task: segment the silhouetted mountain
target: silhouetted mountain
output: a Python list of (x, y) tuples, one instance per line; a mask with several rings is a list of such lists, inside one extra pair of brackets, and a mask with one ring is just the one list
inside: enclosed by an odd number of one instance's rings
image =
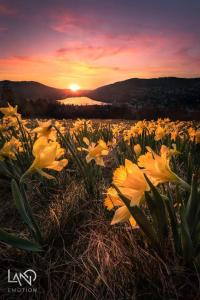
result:
[[(121, 117), (120, 111), (125, 113), (122, 117), (131, 118), (152, 118), (168, 116), (175, 118), (200, 119), (200, 78), (187, 79), (185, 78), (165, 77), (167, 78), (147, 79), (142, 79), (134, 78), (100, 87), (94, 90), (81, 90), (75, 93), (68, 89), (56, 89), (36, 82), (30, 81), (15, 82), (11, 81), (0, 81), (0, 104), (6, 106), (8, 101), (12, 104), (18, 104), (22, 112), (31, 116), (49, 116), (53, 117), (53, 112), (55, 112), (55, 117), (69, 117), (69, 111), (72, 118), (75, 115), (96, 117), (94, 110), (101, 110), (98, 106), (91, 108), (87, 107), (83, 108), (73, 108), (63, 105), (59, 105), (57, 100), (66, 99), (65, 104), (67, 105), (67, 98), (73, 97), (84, 96), (90, 97), (91, 99), (103, 102), (112, 103), (109, 107), (105, 107), (101, 111), (107, 117), (110, 113), (110, 117), (115, 115)], [(86, 113), (86, 111), (91, 114)]]
[(46, 99), (50, 101), (54, 101), (59, 99), (63, 99), (72, 95), (72, 92), (68, 89), (61, 89), (50, 87), (40, 83), (32, 81), (10, 81), (6, 80), (4, 81), (0, 81), (0, 99), (3, 100), (9, 98), (20, 101), (22, 99), (36, 100), (39, 99)]
[(100, 87), (90, 92), (88, 96), (93, 99), (112, 103), (126, 103), (131, 104), (137, 108), (143, 106), (147, 107), (150, 105), (151, 106), (173, 107), (181, 105), (187, 108), (195, 108), (196, 106), (200, 107), (200, 78), (196, 78), (188, 79), (184, 78), (168, 77), (164, 78), (142, 79), (135, 78), (122, 81), (118, 82), (108, 85)]

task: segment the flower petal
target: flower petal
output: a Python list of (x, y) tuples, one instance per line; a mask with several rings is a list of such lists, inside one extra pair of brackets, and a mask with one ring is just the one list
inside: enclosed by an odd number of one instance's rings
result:
[(126, 206), (123, 206), (121, 207), (116, 210), (113, 218), (111, 224), (112, 225), (116, 224), (120, 222), (124, 222), (128, 220), (129, 220), (130, 216), (130, 213)]

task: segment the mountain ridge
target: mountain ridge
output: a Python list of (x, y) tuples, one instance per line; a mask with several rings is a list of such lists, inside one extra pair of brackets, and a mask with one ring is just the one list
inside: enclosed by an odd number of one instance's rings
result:
[(97, 90), (103, 87), (113, 86), (114, 85), (123, 83), (128, 82), (136, 81), (137, 82), (145, 82), (164, 80), (172, 80), (191, 81), (193, 80), (198, 81), (200, 80), (200, 77), (180, 77), (172, 76), (169, 76), (165, 77), (160, 77), (146, 78), (142, 78), (136, 77), (130, 78), (123, 80), (116, 81), (111, 83), (100, 86), (94, 89), (95, 90)]
[(62, 98), (66, 97), (69, 92), (68, 90), (63, 89), (59, 89), (52, 87), (50, 87), (46, 85), (39, 82), (33, 81), (18, 81), (2, 80), (4, 81), (0, 81), (0, 97), (2, 101), (4, 97), (7, 98), (12, 98), (18, 100), (20, 100), (20, 98), (27, 99), (36, 100), (40, 98), (44, 98), (50, 100), (50, 101), (54, 101), (56, 97), (60, 97)]
[(13, 98), (20, 105), (25, 100), (30, 100), (34, 101), (39, 100), (45, 101), (46, 100), (53, 102), (71, 97), (79, 97), (84, 96), (89, 97), (94, 100), (115, 104), (128, 104), (137, 107), (147, 106), (160, 107), (182, 105), (187, 109), (190, 108), (195, 108), (200, 106), (200, 78), (198, 77), (193, 78), (173, 77), (160, 77), (156, 78), (130, 78), (126, 80), (119, 81), (90, 90), (82, 90), (75, 92), (75, 93), (68, 89), (62, 89), (51, 87), (35, 81), (12, 81), (8, 80), (0, 81), (0, 97), (1, 101), (8, 101)]
[(133, 103), (139, 100), (143, 100), (144, 97), (148, 97), (155, 98), (157, 92), (157, 96), (162, 93), (174, 96), (174, 95), (179, 96), (182, 94), (192, 92), (194, 89), (200, 98), (200, 77), (191, 78), (171, 77), (160, 77), (158, 78), (145, 79), (141, 78), (131, 78), (126, 80), (120, 81), (100, 87), (90, 92), (90, 97), (95, 100), (99, 98), (102, 101), (108, 102), (129, 103)]

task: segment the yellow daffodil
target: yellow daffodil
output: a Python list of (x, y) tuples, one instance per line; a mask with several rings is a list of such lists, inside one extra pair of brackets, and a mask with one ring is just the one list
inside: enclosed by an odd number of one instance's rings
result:
[(138, 160), (138, 165), (143, 168), (146, 175), (154, 179), (154, 184), (156, 184), (168, 182), (177, 182), (178, 178), (176, 174), (171, 170), (170, 165), (170, 160), (171, 156), (177, 154), (176, 150), (174, 149), (170, 149), (164, 145), (163, 144), (160, 151), (160, 155), (156, 154), (150, 147), (146, 147), (148, 151), (145, 155), (140, 156)]
[(119, 197), (117, 192), (114, 188), (110, 187), (107, 191), (105, 201), (104, 199), (104, 203), (105, 207), (109, 210), (112, 210), (113, 208), (118, 207), (115, 212), (114, 216), (112, 220), (111, 225), (118, 224), (116, 223), (122, 222), (129, 221), (132, 227), (134, 227), (136, 226), (136, 222), (134, 218), (131, 215), (128, 209), (121, 199)]
[(112, 133), (114, 137), (117, 137), (119, 134), (119, 128), (116, 126), (115, 125), (112, 129)]
[(8, 102), (8, 107), (4, 107), (0, 108), (0, 112), (1, 112), (6, 116), (16, 116), (18, 115), (17, 110), (18, 106), (16, 105), (15, 107), (11, 106)]
[(166, 134), (165, 129), (159, 126), (156, 130), (155, 133), (155, 141), (158, 141), (162, 139), (165, 135)]
[(55, 140), (56, 138), (55, 130), (52, 126), (52, 122), (50, 121), (44, 122), (38, 121), (39, 126), (32, 130), (32, 132), (37, 133), (37, 137), (39, 138), (40, 137), (44, 137), (48, 138), (52, 140)]
[(195, 128), (190, 127), (188, 130), (188, 135), (189, 133), (190, 140), (195, 141), (195, 143), (198, 143), (196, 144), (200, 143), (200, 129), (198, 130), (193, 129)]
[(176, 139), (178, 135), (178, 130), (174, 130), (176, 131), (171, 132), (171, 139), (172, 141), (176, 141)]
[(81, 119), (77, 119), (73, 124), (73, 128), (70, 129), (71, 133), (83, 131), (84, 129), (88, 130), (92, 130), (92, 122), (89, 120)]
[(6, 128), (13, 127), (18, 128), (19, 124), (18, 121), (22, 122), (21, 121), (21, 115), (17, 115), (13, 116), (4, 116), (3, 118), (3, 122), (4, 126), (8, 127)]
[(131, 206), (138, 205), (140, 205), (139, 204), (143, 198), (144, 194), (145, 191), (149, 191), (149, 186), (146, 180), (142, 171), (137, 165), (126, 159), (125, 162), (125, 166), (121, 166), (114, 171), (113, 180), (113, 184), (118, 187), (118, 188), (122, 194), (130, 200), (130, 204)]
[(129, 144), (130, 143), (130, 139), (133, 137), (137, 137), (137, 136), (142, 134), (144, 127), (145, 129), (145, 124), (141, 121), (138, 122), (128, 130), (125, 130), (124, 133), (124, 139), (126, 142), (127, 140)]
[(64, 135), (66, 132), (66, 127), (64, 126), (63, 125), (61, 122), (57, 121), (55, 121), (55, 126), (59, 129), (60, 133)]
[(90, 143), (88, 139), (85, 136), (83, 139), (84, 143), (89, 147), (87, 148), (79, 148), (79, 150), (83, 150), (88, 152), (86, 159), (87, 163), (88, 163), (93, 160), (95, 161), (97, 165), (104, 166), (105, 166), (103, 159), (104, 156), (108, 155), (109, 151), (107, 144), (101, 139), (96, 143)]
[(196, 132), (194, 128), (191, 127), (188, 129), (188, 133), (191, 141), (192, 140), (193, 141), (195, 137)]
[(32, 150), (33, 155), (35, 158), (32, 164), (26, 173), (25, 172), (26, 175), (31, 172), (38, 172), (43, 176), (47, 177), (49, 179), (55, 178), (43, 171), (43, 169), (50, 169), (58, 171), (60, 171), (68, 164), (68, 160), (64, 159), (58, 160), (64, 153), (64, 149), (60, 147), (60, 144), (56, 142), (48, 142), (47, 138), (43, 137), (39, 137), (41, 138), (37, 139), (33, 146), (33, 152)]
[(133, 146), (133, 149), (137, 157), (140, 155), (142, 150), (140, 144), (137, 144)]
[(5, 158), (16, 159), (16, 153), (22, 151), (21, 142), (19, 141), (14, 137), (11, 137), (13, 138), (9, 141), (4, 143), (3, 147), (0, 150), (0, 160), (4, 160)]

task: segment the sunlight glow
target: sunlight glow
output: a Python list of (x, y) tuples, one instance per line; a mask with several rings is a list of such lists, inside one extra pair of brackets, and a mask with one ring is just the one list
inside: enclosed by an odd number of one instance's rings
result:
[(69, 87), (71, 91), (75, 92), (79, 90), (80, 88), (81, 87), (77, 84), (71, 84)]

